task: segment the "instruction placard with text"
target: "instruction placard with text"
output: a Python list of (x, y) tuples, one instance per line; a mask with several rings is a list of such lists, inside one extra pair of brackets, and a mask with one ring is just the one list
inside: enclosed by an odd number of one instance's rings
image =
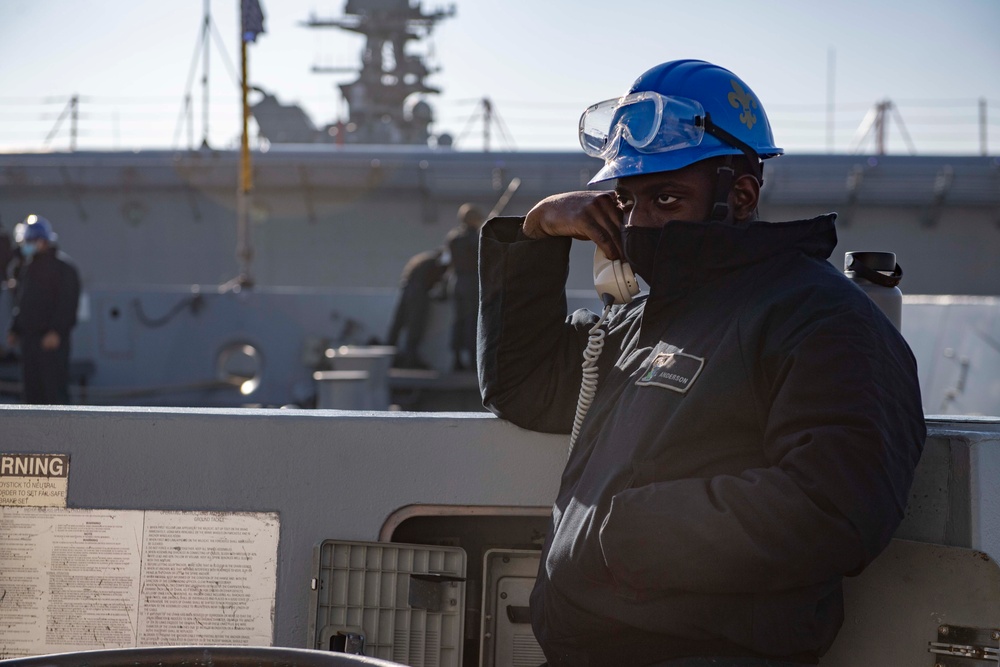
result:
[(272, 644), (279, 522), (277, 513), (181, 512), (72, 509), (0, 506), (0, 659), (72, 651), (171, 645), (219, 645), (268, 646)]

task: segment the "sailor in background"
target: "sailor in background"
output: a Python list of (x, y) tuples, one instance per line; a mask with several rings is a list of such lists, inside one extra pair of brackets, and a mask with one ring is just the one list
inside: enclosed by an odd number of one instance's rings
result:
[[(445, 251), (440, 248), (422, 252), (410, 258), (404, 267), (400, 280), (400, 292), (387, 336), (387, 344), (399, 347), (394, 363), (394, 367), (414, 369), (429, 369), (430, 365), (421, 356), (420, 349), (426, 330), (431, 307), (432, 298), (442, 298), (438, 296), (444, 289), (442, 281), (449, 267), (449, 260)], [(399, 345), (402, 337), (403, 344)]]
[(0, 293), (5, 289), (8, 276), (8, 267), (13, 261), (16, 255), (16, 247), (12, 240), (10, 235), (0, 221)]
[(451, 259), (451, 267), (454, 277), (454, 288), (453, 292), (454, 306), (451, 346), (453, 353), (453, 370), (458, 371), (475, 369), (476, 355), (476, 334), (479, 292), (478, 271), (478, 253), (479, 231), (486, 218), (481, 210), (472, 204), (466, 203), (460, 207), (457, 214), (459, 225), (449, 232), (445, 240)]
[(66, 404), (70, 402), (68, 388), (69, 380), (70, 334), (76, 322), (80, 290), (79, 274), (67, 256), (56, 248), (57, 236), (48, 220), (36, 215), (29, 215), (15, 230), (15, 240), (25, 261), (17, 279), (13, 316), (7, 342), (10, 347), (20, 346), (24, 402), (34, 404)]

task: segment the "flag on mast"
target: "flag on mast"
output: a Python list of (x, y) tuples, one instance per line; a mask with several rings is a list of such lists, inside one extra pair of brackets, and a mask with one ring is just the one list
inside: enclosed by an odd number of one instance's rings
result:
[(244, 42), (255, 42), (258, 35), (265, 32), (263, 23), (265, 18), (259, 0), (241, 0), (242, 38)]

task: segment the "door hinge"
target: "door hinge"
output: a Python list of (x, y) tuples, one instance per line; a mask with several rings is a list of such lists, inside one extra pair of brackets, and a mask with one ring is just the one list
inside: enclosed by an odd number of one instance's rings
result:
[(941, 625), (938, 629), (937, 641), (929, 642), (928, 651), (935, 655), (935, 667), (972, 667), (976, 665), (1000, 665), (1000, 628), (976, 628), (948, 625)]

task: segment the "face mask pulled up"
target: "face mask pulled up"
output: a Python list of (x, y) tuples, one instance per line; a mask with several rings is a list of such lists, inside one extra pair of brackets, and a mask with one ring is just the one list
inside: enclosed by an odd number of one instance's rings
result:
[(652, 279), (657, 248), (662, 235), (662, 227), (643, 227), (627, 226), (622, 229), (622, 240), (625, 260), (631, 267), (634, 273), (640, 277), (648, 284), (652, 284)]

